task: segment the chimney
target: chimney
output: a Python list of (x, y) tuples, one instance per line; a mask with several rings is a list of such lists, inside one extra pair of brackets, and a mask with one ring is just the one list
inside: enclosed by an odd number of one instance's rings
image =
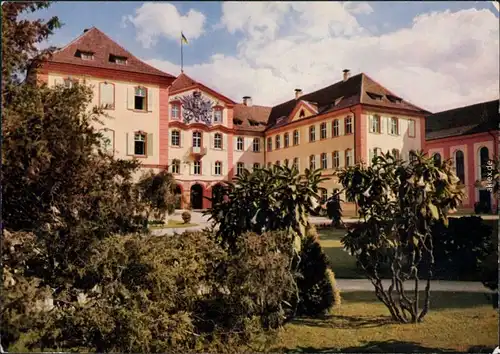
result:
[(246, 106), (250, 106), (248, 107), (252, 106), (252, 100), (251, 96), (244, 96), (243, 99), (243, 104)]
[(83, 33), (85, 33), (90, 29), (87, 28), (85, 29), (84, 29)]
[(350, 70), (348, 69), (344, 69), (343, 72), (343, 80), (344, 82), (348, 80), (350, 76)]
[(295, 89), (295, 99), (297, 99), (302, 96), (302, 89)]

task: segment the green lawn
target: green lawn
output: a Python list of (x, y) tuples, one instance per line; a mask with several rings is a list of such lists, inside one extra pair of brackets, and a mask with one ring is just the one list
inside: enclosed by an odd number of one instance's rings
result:
[(269, 351), (302, 352), (419, 352), (470, 351), (477, 352), (481, 350), (490, 353), (498, 344), (498, 315), (484, 295), (476, 293), (450, 293), (432, 292), (431, 310), (422, 323), (416, 324), (399, 324), (391, 321), (388, 310), (375, 297), (373, 293), (362, 292), (344, 293), (342, 305), (329, 316), (321, 319), (298, 319), (288, 325), (279, 333), (277, 341)]
[(173, 219), (169, 220), (167, 224), (157, 224), (149, 225), (149, 228), (154, 229), (173, 228), (184, 228), (191, 227), (199, 225), (195, 223), (185, 223), (181, 220), (171, 220)]

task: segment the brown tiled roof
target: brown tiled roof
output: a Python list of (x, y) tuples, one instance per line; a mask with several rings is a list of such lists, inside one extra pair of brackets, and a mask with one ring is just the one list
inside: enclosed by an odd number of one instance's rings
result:
[(259, 106), (257, 105), (247, 106), (243, 104), (236, 104), (234, 107), (233, 120), (241, 120), (241, 125), (233, 125), (235, 130), (262, 132), (266, 129), (270, 111), (271, 113), (271, 107)]
[(236, 104), (233, 100), (223, 95), (218, 92), (195, 80), (190, 77), (183, 72), (175, 79), (170, 88), (170, 93), (173, 94), (180, 92), (186, 89), (195, 88), (195, 87), (207, 92), (230, 104)]
[[(351, 77), (346, 81), (340, 81), (334, 84), (308, 94), (302, 95), (299, 100), (304, 100), (316, 105), (318, 108), (318, 115), (343, 109), (358, 104), (363, 104), (390, 108), (394, 108), (408, 110), (424, 114), (428, 112), (406, 101), (401, 99), (365, 74), (361, 73)], [(273, 107), (269, 119), (268, 129), (288, 124), (291, 118), (290, 115), (298, 102), (295, 98)], [(372, 99), (369, 95), (369, 93), (377, 95), (381, 98), (380, 100)], [(400, 101), (392, 103), (391, 99)]]
[(194, 80), (182, 72), (173, 82), (170, 88), (170, 93), (175, 93), (176, 91), (180, 91), (184, 89), (192, 87), (197, 85), (198, 83)]
[[(53, 54), (50, 61), (92, 67), (113, 69), (122, 71), (156, 75), (171, 78), (176, 78), (174, 76), (159, 70), (143, 62), (119, 45), (109, 37), (98, 29), (94, 27), (92, 27), (70, 43)], [(110, 55), (118, 56), (127, 58), (127, 63), (123, 65), (109, 62)], [(93, 53), (93, 60), (84, 60), (76, 56), (77, 51), (84, 52), (89, 52)]]
[(426, 140), (433, 140), (447, 137), (467, 135), (485, 132), (493, 130), (498, 130), (499, 114), (499, 99), (453, 109), (433, 114), (426, 117)]

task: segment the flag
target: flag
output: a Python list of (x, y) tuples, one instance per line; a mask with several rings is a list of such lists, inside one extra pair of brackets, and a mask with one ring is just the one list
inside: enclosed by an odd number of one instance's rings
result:
[(185, 44), (188, 44), (188, 40), (187, 39), (181, 31), (181, 42)]

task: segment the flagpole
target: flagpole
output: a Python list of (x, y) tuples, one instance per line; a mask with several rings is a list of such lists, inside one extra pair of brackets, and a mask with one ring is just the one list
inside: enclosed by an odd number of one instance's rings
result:
[(181, 73), (183, 73), (183, 44), (182, 31), (181, 33), (181, 39), (180, 37), (181, 45)]

